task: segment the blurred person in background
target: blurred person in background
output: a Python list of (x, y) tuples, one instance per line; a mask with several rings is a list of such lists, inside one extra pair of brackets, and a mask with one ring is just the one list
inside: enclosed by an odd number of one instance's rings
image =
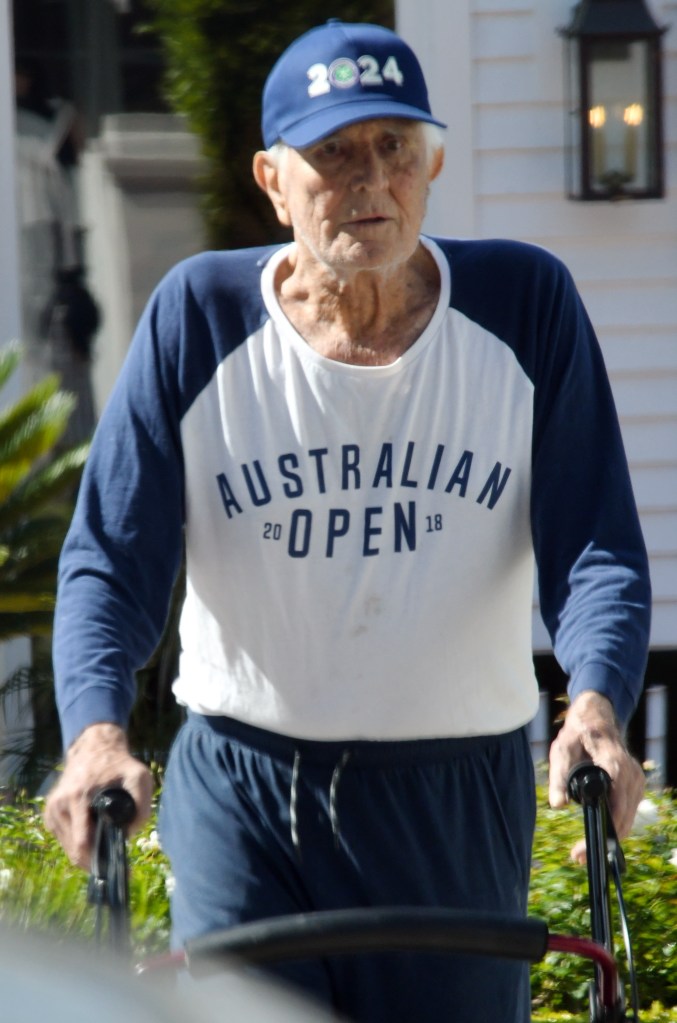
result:
[(74, 391), (78, 397), (78, 403), (63, 443), (73, 443), (90, 437), (95, 420), (89, 371), (92, 342), (100, 322), (99, 310), (86, 285), (82, 236), (77, 193), (76, 171), (82, 146), (82, 138), (75, 107), (63, 99), (51, 97), (46, 86), (44, 72), (38, 61), (17, 58), (15, 68), (17, 189), (20, 253), (23, 339), (26, 349), (26, 365), (32, 384), (51, 372), (58, 371), (64, 389)]

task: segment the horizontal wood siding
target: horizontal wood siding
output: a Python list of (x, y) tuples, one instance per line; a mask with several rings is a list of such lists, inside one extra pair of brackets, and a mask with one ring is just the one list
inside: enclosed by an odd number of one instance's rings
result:
[[(664, 77), (667, 198), (663, 200), (628, 203), (577, 203), (564, 196), (564, 152), (563, 45), (555, 30), (570, 19), (571, 3), (528, 3), (506, 0), (471, 1), (472, 20), (475, 221), (476, 235), (517, 237), (545, 246), (565, 261), (574, 276), (599, 337), (617, 403), (637, 500), (650, 554), (655, 603), (653, 645), (677, 647), (677, 2), (652, 4), (658, 22), (672, 24), (664, 39)], [(548, 643), (539, 622), (535, 626), (537, 645)]]

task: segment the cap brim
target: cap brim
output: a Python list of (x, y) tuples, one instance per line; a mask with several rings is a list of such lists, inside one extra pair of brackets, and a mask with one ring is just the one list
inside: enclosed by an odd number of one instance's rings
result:
[(436, 119), (430, 114), (418, 108), (381, 98), (342, 103), (315, 113), (281, 132), (280, 139), (292, 148), (304, 148), (317, 142), (344, 127), (367, 120), (382, 118), (398, 118), (422, 121), (446, 128), (446, 124)]

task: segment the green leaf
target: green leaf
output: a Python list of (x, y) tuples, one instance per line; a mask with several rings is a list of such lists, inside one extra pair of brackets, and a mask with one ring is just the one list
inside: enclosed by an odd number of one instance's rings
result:
[[(54, 500), (75, 487), (81, 475), (89, 450), (89, 444), (84, 444), (71, 449), (31, 472), (0, 506), (0, 533), (17, 520), (32, 514), (39, 508), (47, 504), (51, 504)], [(61, 513), (68, 517), (72, 513), (72, 507), (68, 507)]]
[(18, 367), (21, 361), (23, 354), (23, 347), (17, 339), (9, 342), (0, 349), (0, 388), (2, 388)]
[[(33, 386), (15, 402), (0, 412), (0, 641), (22, 635), (49, 636), (55, 600), (58, 557), (72, 512), (73, 498), (87, 454), (87, 444), (54, 455), (55, 446), (63, 435), (75, 403), (74, 396), (59, 390), (59, 378), (52, 373)], [(5, 384), (20, 362), (23, 348), (17, 342), (0, 348), (0, 384)]]

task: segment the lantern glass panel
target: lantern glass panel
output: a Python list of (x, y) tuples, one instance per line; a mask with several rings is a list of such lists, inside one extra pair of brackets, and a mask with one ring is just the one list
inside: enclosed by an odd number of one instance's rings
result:
[(650, 73), (648, 47), (645, 41), (603, 41), (590, 42), (590, 53), (587, 121), (589, 162), (589, 188), (600, 193), (643, 191), (650, 187), (652, 174), (648, 153), (653, 112), (650, 108)]
[(565, 63), (565, 69), (566, 79), (565, 84), (568, 101), (568, 110), (565, 124), (566, 138), (566, 181), (568, 193), (570, 197), (580, 196), (583, 185), (581, 167), (581, 152), (583, 143), (581, 125), (581, 116), (579, 90), (580, 72), (580, 45), (578, 39), (569, 39), (567, 47), (567, 59)]

